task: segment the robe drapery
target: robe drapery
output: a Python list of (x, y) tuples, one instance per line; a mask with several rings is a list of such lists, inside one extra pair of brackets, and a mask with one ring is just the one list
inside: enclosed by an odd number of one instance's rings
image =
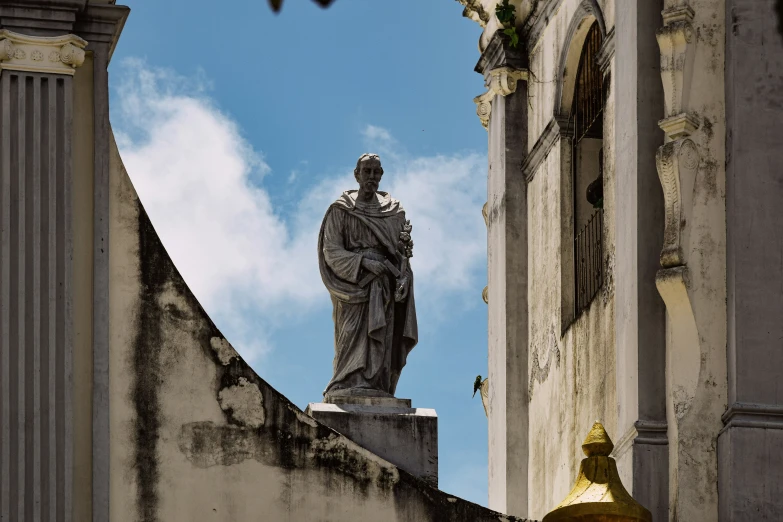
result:
[(375, 277), (367, 286), (361, 287), (358, 283), (369, 273), (361, 267), (362, 258), (367, 257), (377, 261), (390, 260), (399, 270), (403, 256), (397, 246), (405, 219), (405, 213), (399, 202), (384, 192), (377, 192), (375, 200), (369, 203), (357, 201), (358, 190), (344, 192), (327, 210), (320, 231), (318, 245), (319, 266), (322, 279), (332, 298), (335, 329), (335, 354), (333, 366), (333, 376), (324, 393), (351, 388), (372, 389), (394, 395), (398, 379), (410, 351), (418, 342), (418, 335), (413, 288), (413, 275), (409, 267), (407, 273), (410, 283), (407, 297), (401, 304), (394, 301), (396, 281), (393, 275)]

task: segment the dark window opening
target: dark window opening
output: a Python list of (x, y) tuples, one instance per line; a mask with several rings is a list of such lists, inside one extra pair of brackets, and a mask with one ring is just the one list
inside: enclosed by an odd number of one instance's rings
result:
[(578, 317), (590, 304), (603, 284), (604, 272), (602, 247), (603, 242), (603, 77), (596, 58), (602, 42), (598, 24), (594, 23), (588, 33), (581, 55), (577, 72), (571, 117), (574, 134), (572, 156), (573, 215), (574, 223), (574, 271), (575, 297), (574, 318)]

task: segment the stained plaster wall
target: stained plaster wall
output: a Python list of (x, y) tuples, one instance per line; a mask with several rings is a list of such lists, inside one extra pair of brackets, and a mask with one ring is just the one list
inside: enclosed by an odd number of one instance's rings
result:
[(112, 142), (110, 165), (110, 410), (111, 456), (110, 501), (112, 522), (218, 520), (237, 522), (255, 520), (294, 521), (314, 520), (441, 521), (517, 520), (435, 490), (305, 415), (251, 370), (212, 323), (174, 267), (148, 219)]
[[(605, 282), (587, 311), (563, 332), (561, 318), (561, 293), (564, 289), (561, 283), (562, 263), (571, 261), (561, 258), (562, 242), (571, 240), (563, 232), (562, 219), (571, 219), (564, 191), (570, 189), (560, 176), (570, 176), (570, 153), (568, 142), (561, 137), (554, 144), (528, 184), (529, 347), (529, 455), (529, 517), (542, 517), (565, 497), (573, 485), (581, 459), (581, 442), (595, 420), (601, 420), (612, 437), (617, 433), (616, 419), (613, 264), (615, 211), (613, 145), (614, 111), (612, 97), (612, 80), (610, 75), (604, 122), (604, 251)], [(557, 66), (573, 16), (580, 2), (576, 0), (565, 0), (553, 14), (538, 40), (530, 45), (529, 117), (529, 145), (531, 149), (553, 117), (555, 108)], [(603, 10), (608, 30), (613, 22), (611, 7)]]

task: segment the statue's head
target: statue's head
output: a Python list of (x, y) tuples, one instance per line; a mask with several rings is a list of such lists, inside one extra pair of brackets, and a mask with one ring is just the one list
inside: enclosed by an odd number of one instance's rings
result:
[(362, 189), (368, 193), (375, 193), (378, 189), (381, 178), (383, 174), (383, 170), (379, 156), (376, 154), (365, 153), (358, 159), (354, 174), (357, 181)]

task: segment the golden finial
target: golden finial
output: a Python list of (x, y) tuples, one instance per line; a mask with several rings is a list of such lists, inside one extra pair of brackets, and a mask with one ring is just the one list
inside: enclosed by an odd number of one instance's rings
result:
[(587, 458), (582, 460), (575, 485), (567, 497), (552, 511), (545, 516), (542, 522), (556, 522), (575, 521), (586, 522), (592, 520), (606, 522), (652, 522), (651, 513), (632, 498), (623, 485), (618, 473), (615, 460), (609, 456), (614, 446), (609, 436), (600, 422), (596, 421), (583, 443), (582, 448)]
[(608, 457), (613, 449), (614, 446), (610, 438), (602, 425), (599, 421), (595, 421), (582, 446), (583, 451), (587, 457), (600, 456)]

